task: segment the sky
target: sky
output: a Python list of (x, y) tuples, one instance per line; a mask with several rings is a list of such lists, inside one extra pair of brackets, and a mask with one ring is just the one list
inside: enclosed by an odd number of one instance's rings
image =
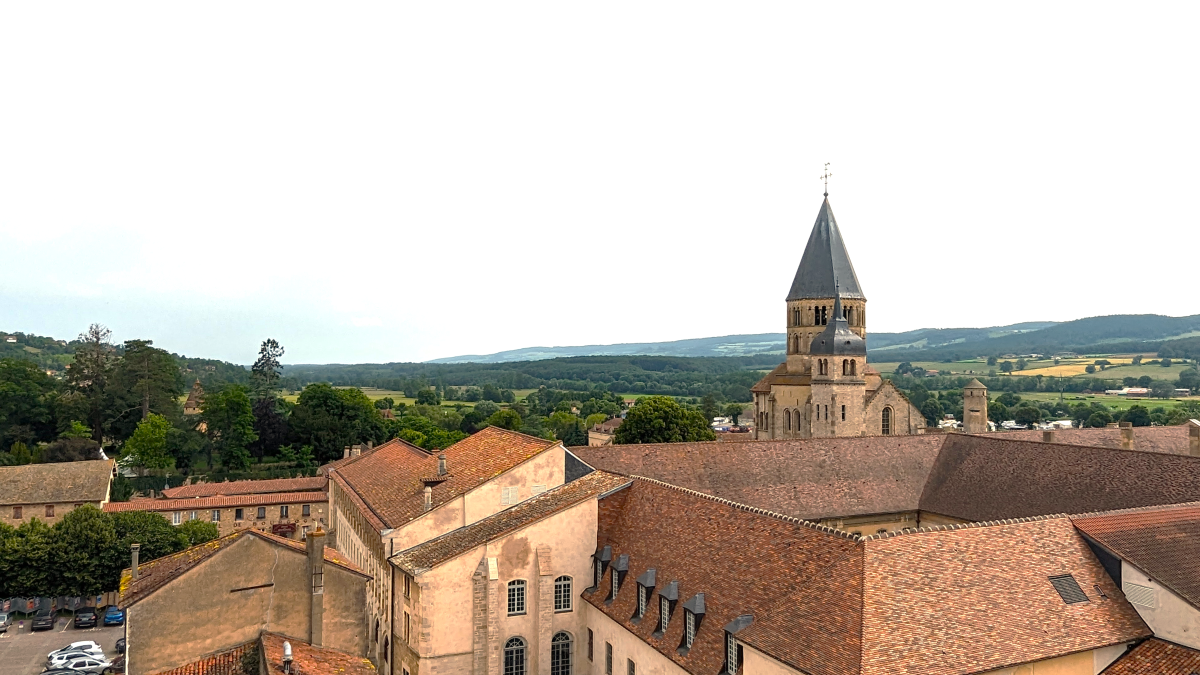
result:
[(280, 340), (288, 363), (412, 361), (525, 347), (655, 341), (784, 330), (786, 295), (822, 199), (821, 171), (830, 162), (829, 197), (865, 294), (871, 331), (995, 325), (1123, 313), (1200, 314), (1194, 280), (1200, 231), (1196, 187), (1200, 180), (1199, 3), (965, 3), (639, 2), (405, 2), (3, 3), (0, 18), (0, 330), (72, 338), (94, 322), (111, 327), (115, 341), (145, 337), (176, 353), (250, 363), (265, 337)]

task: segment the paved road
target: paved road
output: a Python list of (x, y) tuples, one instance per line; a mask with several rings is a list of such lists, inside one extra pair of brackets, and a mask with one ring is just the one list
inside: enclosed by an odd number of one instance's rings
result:
[(90, 629), (74, 629), (71, 625), (71, 617), (65, 614), (60, 616), (54, 630), (30, 633), (30, 621), (17, 622), (5, 633), (0, 634), (0, 675), (37, 675), (45, 668), (46, 654), (76, 641), (91, 640), (98, 642), (104, 649), (108, 660), (117, 657), (115, 646), (117, 640), (124, 635), (124, 626), (115, 626)]

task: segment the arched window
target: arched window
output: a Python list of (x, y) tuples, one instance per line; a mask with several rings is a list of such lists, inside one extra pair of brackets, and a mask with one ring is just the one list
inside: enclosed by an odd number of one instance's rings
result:
[(851, 376), (855, 376), (857, 375), (856, 370), (856, 360), (851, 360), (850, 363), (850, 374)]
[(828, 314), (827, 311), (827, 306), (821, 306), (821, 325), (827, 325)]
[(821, 308), (814, 306), (813, 311), (814, 309), (814, 325), (821, 325)]
[(383, 648), (383, 659), (385, 662), (389, 661), (390, 655), (390, 638), (385, 637)]
[(504, 650), (504, 668), (503, 675), (526, 675), (526, 643), (521, 637), (513, 637), (506, 642)]
[(572, 638), (567, 632), (559, 632), (554, 635), (552, 639), (551, 654), (551, 675), (571, 675)]
[(885, 407), (882, 412), (882, 435), (891, 435), (892, 431), (892, 416), (893, 412), (891, 407)]
[(560, 576), (555, 581), (555, 587), (554, 604), (556, 612), (567, 612), (571, 611), (573, 607), (572, 590), (572, 578), (569, 576)]
[(791, 410), (785, 410), (785, 428), (787, 431), (791, 431)]
[(843, 376), (849, 375), (849, 360), (844, 359), (842, 364)]
[(854, 325), (853, 320), (853, 308), (846, 308), (846, 313), (845, 311), (847, 323), (850, 325)]

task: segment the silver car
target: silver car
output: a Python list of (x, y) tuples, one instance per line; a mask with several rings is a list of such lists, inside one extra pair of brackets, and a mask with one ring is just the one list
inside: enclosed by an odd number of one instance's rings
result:
[(13, 621), (11, 613), (6, 613), (0, 612), (0, 633), (5, 633), (10, 626), (11, 626)]
[(62, 668), (67, 668), (80, 673), (88, 673), (92, 675), (101, 675), (104, 670), (113, 664), (111, 662), (98, 657), (86, 656), (82, 656), (76, 659), (68, 661), (57, 667)]

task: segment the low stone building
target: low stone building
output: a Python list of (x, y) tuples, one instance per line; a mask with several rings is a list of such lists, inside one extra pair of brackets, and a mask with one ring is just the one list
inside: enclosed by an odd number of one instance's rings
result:
[(609, 445), (613, 444), (617, 428), (619, 428), (625, 419), (617, 416), (595, 425), (588, 430), (588, 445), (594, 447)]
[(162, 490), (162, 496), (168, 498), (186, 498), (294, 492), (326, 491), (327, 479), (323, 474), (319, 476), (275, 479), (229, 481), (206, 483), (195, 483)]
[(286, 537), (301, 537), (318, 527), (328, 528), (328, 498), (325, 492), (310, 491), (257, 494), (242, 494), (170, 499), (136, 499), (126, 502), (109, 502), (102, 507), (106, 512), (145, 511), (158, 513), (175, 525), (191, 520), (203, 520), (216, 524), (222, 536), (238, 530), (251, 529)]
[(0, 522), (15, 527), (34, 518), (52, 525), (72, 510), (88, 503), (102, 509), (109, 501), (111, 480), (113, 476), (113, 462), (109, 460), (88, 460), (73, 462), (66, 462), (0, 467)]
[(175, 668), (249, 643), (266, 631), (292, 636), (317, 647), (327, 647), (365, 658), (368, 638), (364, 605), (367, 576), (334, 550), (324, 546), (325, 532), (317, 529), (302, 543), (251, 530), (244, 530), (140, 565), (134, 553), (133, 565), (122, 574), (119, 605), (126, 611), (127, 671), (130, 675), (148, 675)]

